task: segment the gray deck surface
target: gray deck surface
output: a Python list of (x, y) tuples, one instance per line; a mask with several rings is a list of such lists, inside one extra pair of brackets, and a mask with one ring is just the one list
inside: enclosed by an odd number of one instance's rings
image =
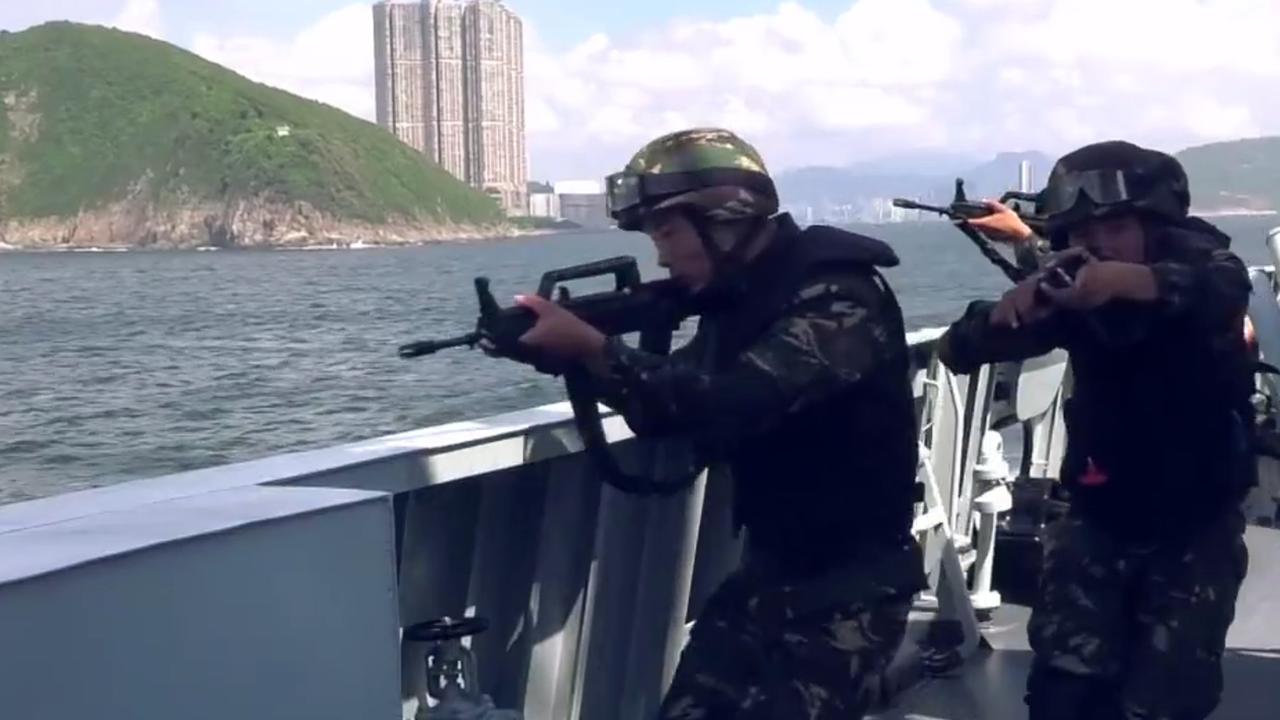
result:
[[(1222, 703), (1211, 717), (1215, 720), (1275, 720), (1280, 717), (1280, 531), (1250, 526), (1246, 537), (1250, 551), (1248, 575), (1236, 607), (1236, 617), (1228, 635), (1228, 652), (1224, 661), (1225, 689)], [(881, 720), (1002, 720), (1026, 718), (1026, 708), (1022, 701), (1025, 679), (1031, 657), (1026, 640), (1025, 623), (1030, 611), (1026, 607), (1006, 605), (997, 612), (984, 634), (992, 649), (981, 649), (955, 677), (930, 679), (905, 694), (892, 708), (872, 716)]]

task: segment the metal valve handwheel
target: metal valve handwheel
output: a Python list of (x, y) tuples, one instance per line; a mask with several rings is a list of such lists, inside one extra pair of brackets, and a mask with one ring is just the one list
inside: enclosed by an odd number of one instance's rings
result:
[(421, 623), (406, 628), (404, 635), (406, 640), (417, 642), (437, 642), (465, 637), (478, 634), (487, 630), (489, 626), (487, 619), (479, 617), (466, 617), (458, 619), (446, 617)]

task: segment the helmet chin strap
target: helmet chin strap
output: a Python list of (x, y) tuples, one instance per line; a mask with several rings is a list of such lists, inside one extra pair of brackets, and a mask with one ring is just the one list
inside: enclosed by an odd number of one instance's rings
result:
[(712, 277), (709, 288), (723, 289), (730, 286), (746, 264), (746, 253), (753, 240), (758, 236), (768, 220), (762, 217), (756, 218), (734, 242), (728, 250), (723, 249), (715, 240), (712, 230), (712, 223), (703, 215), (684, 209), (683, 214), (694, 228), (711, 262), (712, 268)]

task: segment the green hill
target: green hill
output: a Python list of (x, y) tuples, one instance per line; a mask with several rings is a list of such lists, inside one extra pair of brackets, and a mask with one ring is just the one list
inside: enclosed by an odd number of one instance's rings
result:
[(1188, 148), (1175, 154), (1188, 172), (1194, 207), (1204, 210), (1280, 210), (1280, 137), (1263, 137), (1215, 143)]
[(381, 128), (329, 106), (259, 84), (172, 45), (143, 36), (100, 27), (58, 22), (0, 36), (0, 217), (10, 220), (68, 218), (126, 203), (132, 208), (242, 207), (246, 201), (273, 207), (306, 207), (329, 219), (370, 224), (471, 225), (501, 223), (504, 216), (494, 200), (467, 186)]

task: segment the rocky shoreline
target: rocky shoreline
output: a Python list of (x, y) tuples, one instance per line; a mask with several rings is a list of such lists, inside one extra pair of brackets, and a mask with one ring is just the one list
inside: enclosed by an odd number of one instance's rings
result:
[(98, 250), (291, 249), (407, 246), (446, 242), (461, 242), (539, 234), (551, 232), (518, 227), (506, 221), (483, 225), (404, 220), (377, 224), (329, 216), (302, 202), (287, 204), (262, 200), (236, 200), (223, 203), (204, 202), (173, 207), (160, 207), (127, 201), (66, 217), (0, 220), (0, 250), (23, 251)]

